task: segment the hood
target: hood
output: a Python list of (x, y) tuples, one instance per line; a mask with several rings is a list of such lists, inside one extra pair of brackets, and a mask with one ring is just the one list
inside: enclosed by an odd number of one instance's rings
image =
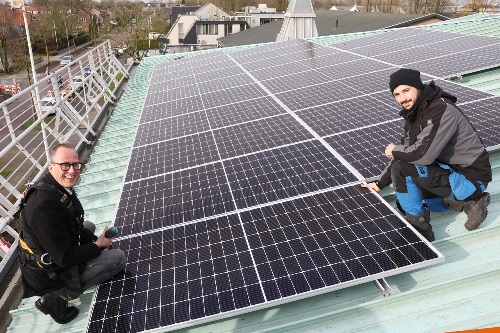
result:
[(457, 101), (457, 98), (441, 89), (439, 86), (435, 85), (434, 81), (432, 81), (428, 84), (429, 85), (425, 84), (421, 94), (418, 99), (413, 108), (409, 110), (403, 108), (399, 113), (405, 120), (409, 122), (413, 122), (417, 115), (419, 110), (423, 109), (429, 104), (436, 99), (443, 98), (447, 99), (454, 103)]

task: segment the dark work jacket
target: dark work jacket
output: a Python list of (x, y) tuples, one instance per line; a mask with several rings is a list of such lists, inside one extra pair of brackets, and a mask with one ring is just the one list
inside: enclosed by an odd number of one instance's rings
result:
[(432, 82), (428, 85), (424, 85), (424, 89), (419, 97), (415, 106), (410, 110), (403, 109), (399, 114), (405, 119), (404, 134), (400, 145), (396, 145), (392, 152), (393, 160), (379, 177), (379, 187), (383, 188), (391, 183), (391, 166), (395, 159), (418, 165), (428, 165), (437, 162), (448, 165), (455, 171), (472, 180), (477, 180), (487, 184), (492, 181), (492, 172), (488, 154), (477, 133), (463, 113), (455, 105), (457, 98), (447, 93)]
[[(53, 262), (59, 267), (56, 271), (57, 273), (74, 265), (79, 265), (81, 272), (88, 261), (100, 255), (101, 249), (93, 242), (98, 238), (88, 230), (83, 227), (83, 209), (73, 189), (71, 195), (60, 185), (56, 181), (51, 174), (47, 174), (42, 180), (53, 185), (64, 193), (67, 193), (72, 203), (69, 209), (58, 200), (62, 197), (59, 193), (55, 194), (50, 190), (35, 189), (29, 196), (22, 212), (22, 237), (29, 247), (33, 249), (39, 249), (34, 253), (48, 253)], [(63, 285), (62, 281), (54, 281), (48, 275), (46, 270), (21, 267), (23, 279), (38, 295), (49, 291), (57, 289)]]

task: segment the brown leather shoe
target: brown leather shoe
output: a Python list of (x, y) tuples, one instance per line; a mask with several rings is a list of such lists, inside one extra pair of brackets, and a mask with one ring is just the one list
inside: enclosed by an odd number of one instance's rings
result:
[(489, 205), (490, 201), (490, 196), (488, 192), (484, 192), (481, 197), (477, 200), (466, 201), (464, 207), (464, 211), (467, 215), (467, 220), (465, 224), (466, 229), (470, 231), (477, 229), (483, 221), (484, 221), (488, 214), (487, 206)]

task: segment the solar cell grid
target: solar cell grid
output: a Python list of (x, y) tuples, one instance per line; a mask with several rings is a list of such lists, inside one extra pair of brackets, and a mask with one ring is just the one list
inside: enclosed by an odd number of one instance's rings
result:
[(252, 83), (250, 84), (244, 85), (230, 88), (201, 95), (202, 100), (204, 108), (208, 109), (209, 108), (215, 107), (256, 98), (266, 96), (267, 94), (258, 84)]
[(383, 154), (386, 146), (391, 143), (399, 143), (403, 132), (403, 124), (401, 120), (391, 122), (377, 125), (331, 136), (325, 138), (325, 141), (334, 149), (366, 179), (370, 179), (379, 175), (389, 162), (389, 159)]
[(167, 140), (200, 132), (210, 130), (209, 122), (204, 111), (194, 112), (188, 114), (146, 123), (141, 123), (138, 127), (136, 137), (134, 143), (134, 147)]
[(233, 67), (222, 68), (215, 70), (209, 71), (209, 72), (202, 70), (201, 70), (197, 73), (196, 74), (196, 82), (198, 83), (205, 82), (208, 84), (215, 78), (229, 77), (235, 75), (239, 75), (244, 73), (240, 68), (236, 66), (231, 66)]
[[(173, 228), (138, 237), (133, 240), (122, 240), (117, 243), (124, 250), (128, 258), (126, 272), (120, 281), (112, 281), (100, 286), (95, 305), (95, 312), (106, 311), (110, 320), (100, 320), (93, 315), (89, 324), (89, 332), (137, 332), (176, 324), (211, 316), (262, 303), (265, 301), (240, 223), (236, 214), (190, 225)], [(121, 288), (133, 291), (125, 294), (116, 291)], [(143, 264), (151, 261), (150, 265)]]
[(423, 72), (430, 73), (438, 77), (447, 78), (477, 70), (479, 68), (483, 69), (494, 66), (496, 64), (495, 60), (491, 60), (487, 58), (479, 58), (467, 52), (468, 53), (459, 53), (446, 55), (429, 61), (421, 61), (408, 63), (406, 66)]
[(269, 117), (285, 113), (286, 111), (271, 97), (266, 96), (266, 97), (259, 98), (222, 106), (220, 106), (206, 110), (207, 117), (209, 121), (212, 130), (223, 127)]
[(500, 45), (498, 44), (494, 44), (496, 45), (492, 45), (469, 51), (468, 53), (474, 57), (482, 58), (486, 58), (490, 62), (494, 63), (495, 64), (500, 64)]
[(462, 105), (459, 107), (469, 119), (479, 134), (486, 147), (491, 149), (500, 146), (500, 118), (498, 106), (500, 105), (500, 98), (497, 97), (492, 98), (475, 102)]
[(163, 76), (162, 76), (153, 81), (152, 79), (149, 90), (151, 92), (168, 90), (169, 89), (174, 89), (180, 87), (188, 86), (192, 84), (193, 82), (192, 78), (191, 77), (183, 78), (173, 78), (169, 80), (168, 80)]
[(418, 46), (416, 47), (408, 48), (401, 50), (390, 52), (382, 50), (380, 54), (373, 57), (383, 61), (397, 65), (403, 65), (407, 63), (415, 61), (419, 61), (439, 57), (443, 55), (443, 51), (429, 46)]
[(290, 115), (282, 115), (224, 128), (219, 129), (214, 131), (214, 136), (222, 159), (230, 158), (263, 150), (311, 139), (312, 135)]
[(144, 109), (141, 115), (140, 123), (148, 122), (186, 114), (198, 111), (203, 110), (203, 105), (200, 96), (191, 96), (191, 97), (163, 103), (154, 105), (148, 104), (148, 107)]
[[(297, 62), (274, 65), (276, 64), (267, 63), (266, 66), (253, 71), (250, 74), (255, 77), (259, 81), (274, 78), (296, 73), (297, 72), (304, 72), (310, 70), (310, 68), (304, 64), (298, 61)], [(280, 62), (284, 61), (280, 58), (275, 61)]]
[(194, 85), (190, 85), (188, 86), (184, 86), (176, 88), (164, 89), (154, 88), (149, 91), (146, 100), (147, 105), (164, 103), (190, 97), (192, 96), (199, 95), (199, 89)]
[(117, 210), (115, 225), (120, 228), (120, 234), (126, 236), (171, 226), (177, 224), (222, 214), (235, 210), (226, 179), (224, 175), (221, 163), (215, 163), (137, 181), (125, 183)]
[(294, 49), (298, 46), (303, 45), (303, 41), (299, 39), (295, 39), (277, 43), (271, 43), (259, 46), (259, 47), (244, 50), (237, 52), (231, 54), (231, 57), (237, 60), (238, 63), (243, 64), (265, 60), (277, 56), (279, 56), (289, 51)]
[(131, 155), (125, 180), (126, 182), (155, 176), (166, 173), (212, 162), (219, 160), (219, 157), (213, 137), (210, 132), (206, 132), (167, 141), (158, 142), (145, 146), (134, 148)]
[(441, 88), (445, 91), (457, 97), (457, 105), (487, 98), (491, 97), (492, 95), (488, 93), (477, 90), (455, 83), (446, 80), (434, 79), (435, 84)]
[(364, 48), (368, 45), (371, 45), (373, 47), (377, 47), (378, 44), (383, 43), (390, 41), (394, 44), (398, 44), (402, 40), (409, 38), (415, 38), (420, 35), (430, 35), (432, 32), (421, 29), (408, 28), (389, 31), (385, 31), (379, 34), (375, 35), (354, 40), (351, 40), (333, 45), (333, 47), (356, 52), (356, 49), (360, 48)]
[(344, 52), (337, 52), (333, 51), (329, 54), (320, 56), (316, 56), (309, 59), (304, 63), (310, 68), (313, 69), (319, 69), (336, 64), (340, 64), (345, 63), (356, 60), (363, 59), (356, 55), (351, 54)]
[[(127, 272), (98, 288), (88, 331), (130, 332), (190, 325), (241, 309), (249, 311), (321, 292), (329, 291), (411, 270), (442, 260), (442, 256), (377, 196), (355, 184), (357, 178), (330, 152), (332, 148), (366, 179), (377, 177), (390, 160), (382, 154), (387, 144), (400, 141), (403, 125), (397, 114), (399, 108), (387, 88), (388, 76), (397, 69), (389, 64), (420, 69), (424, 81), (439, 77), (443, 78), (500, 65), (499, 39), (409, 28), (396, 30), (363, 39), (325, 47), (301, 40), (277, 43), (233, 53), (215, 52), (205, 58), (200, 56), (177, 60), (155, 72), (145, 105), (115, 219), (123, 238), (119, 240), (128, 257)], [(500, 147), (498, 106), (500, 98), (436, 78), (437, 85), (459, 98), (460, 107), (470, 119), (488, 148)], [(309, 132), (310, 127), (331, 146), (325, 147)], [(384, 54), (378, 60), (361, 57), (355, 54)], [(262, 85), (275, 95), (268, 96)], [(250, 77), (242, 67), (253, 73)], [(422, 45), (410, 49), (408, 45)]]
[[(390, 68), (378, 71), (368, 72), (355, 76), (339, 80), (344, 84), (348, 86), (352, 87), (363, 94), (370, 94), (382, 91), (385, 98), (384, 99), (385, 101), (387, 96), (391, 97), (391, 103), (389, 104), (394, 104), (394, 100), (391, 95), (388, 88), (388, 80), (391, 74), (399, 68), (392, 67), (394, 68)], [(380, 92), (377, 96), (381, 96)]]
[(302, 41), (291, 49), (283, 49), (287, 53), (272, 53), (264, 59), (259, 58), (252, 61), (241, 61), (241, 58), (235, 56), (235, 60), (248, 70), (251, 71), (259, 70), (265, 67), (270, 68), (277, 66), (282, 65), (300, 62), (301, 63), (308, 63), (304, 61), (340, 52), (338, 52), (330, 48), (304, 41)]
[(239, 74), (237, 75), (232, 75), (228, 77), (216, 78), (215, 77), (209, 82), (205, 82), (200, 85), (196, 77), (194, 80), (200, 94), (204, 94), (209, 93), (213, 91), (222, 90), (238, 86), (245, 85), (251, 82), (251, 80), (247, 74)]
[(438, 259), (438, 255), (428, 248), (427, 244), (420, 239), (373, 194), (361, 190), (358, 184), (350, 187), (240, 213), (267, 301), (275, 300), (331, 286), (337, 286), (367, 277), (404, 268), (410, 265)]
[(377, 98), (377, 95), (369, 95), (320, 106), (296, 112), (297, 116), (303, 120), (308, 125), (320, 136), (325, 136), (355, 129), (368, 125), (366, 119), (368, 114), (370, 118), (370, 125), (386, 122), (393, 119), (399, 119), (400, 117), (394, 105), (388, 105)]
[(321, 69), (322, 73), (331, 77), (337, 80), (363, 74), (367, 72), (371, 72), (378, 71), (391, 67), (391, 66), (380, 62), (369, 59), (361, 59), (356, 61), (348, 62), (342, 64), (325, 67)]
[(277, 93), (301, 88), (330, 81), (331, 81), (331, 78), (322, 74), (319, 70), (308, 70), (308, 71), (286, 75), (271, 79), (263, 80), (260, 82), (272, 93)]
[(443, 40), (436, 44), (431, 46), (451, 53), (458, 52), (462, 52), (466, 50), (470, 50), (487, 47), (495, 46), (491, 44), (496, 44), (497, 49), (499, 41), (498, 38), (493, 37), (474, 35), (476, 36), (468, 35), (459, 35), (459, 37), (448, 40)]
[(307, 107), (311, 107), (350, 98), (360, 94), (359, 92), (353, 88), (346, 85), (338, 81), (332, 81), (319, 84), (285, 92), (274, 94), (280, 100), (292, 111), (300, 110)]
[(236, 203), (237, 208), (246, 208), (308, 193), (346, 184), (357, 180), (355, 176), (344, 166), (319, 141), (310, 141), (270, 150), (259, 153), (225, 161), (224, 165)]

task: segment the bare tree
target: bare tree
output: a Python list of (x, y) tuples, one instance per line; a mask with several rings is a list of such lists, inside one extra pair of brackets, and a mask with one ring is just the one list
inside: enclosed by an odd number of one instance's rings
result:
[(9, 72), (10, 70), (9, 57), (8, 59), (9, 48), (12, 41), (17, 39), (18, 35), (19, 27), (14, 26), (14, 13), (8, 5), (1, 4), (0, 7), (0, 60), (5, 72)]
[(117, 24), (113, 29), (114, 31), (112, 42), (115, 46), (124, 48), (124, 52), (131, 56), (134, 60), (139, 61), (147, 55), (149, 32), (154, 31), (164, 34), (167, 30), (167, 17), (159, 13), (143, 12), (141, 4), (129, 2), (123, 2), (115, 5), (115, 20)]

